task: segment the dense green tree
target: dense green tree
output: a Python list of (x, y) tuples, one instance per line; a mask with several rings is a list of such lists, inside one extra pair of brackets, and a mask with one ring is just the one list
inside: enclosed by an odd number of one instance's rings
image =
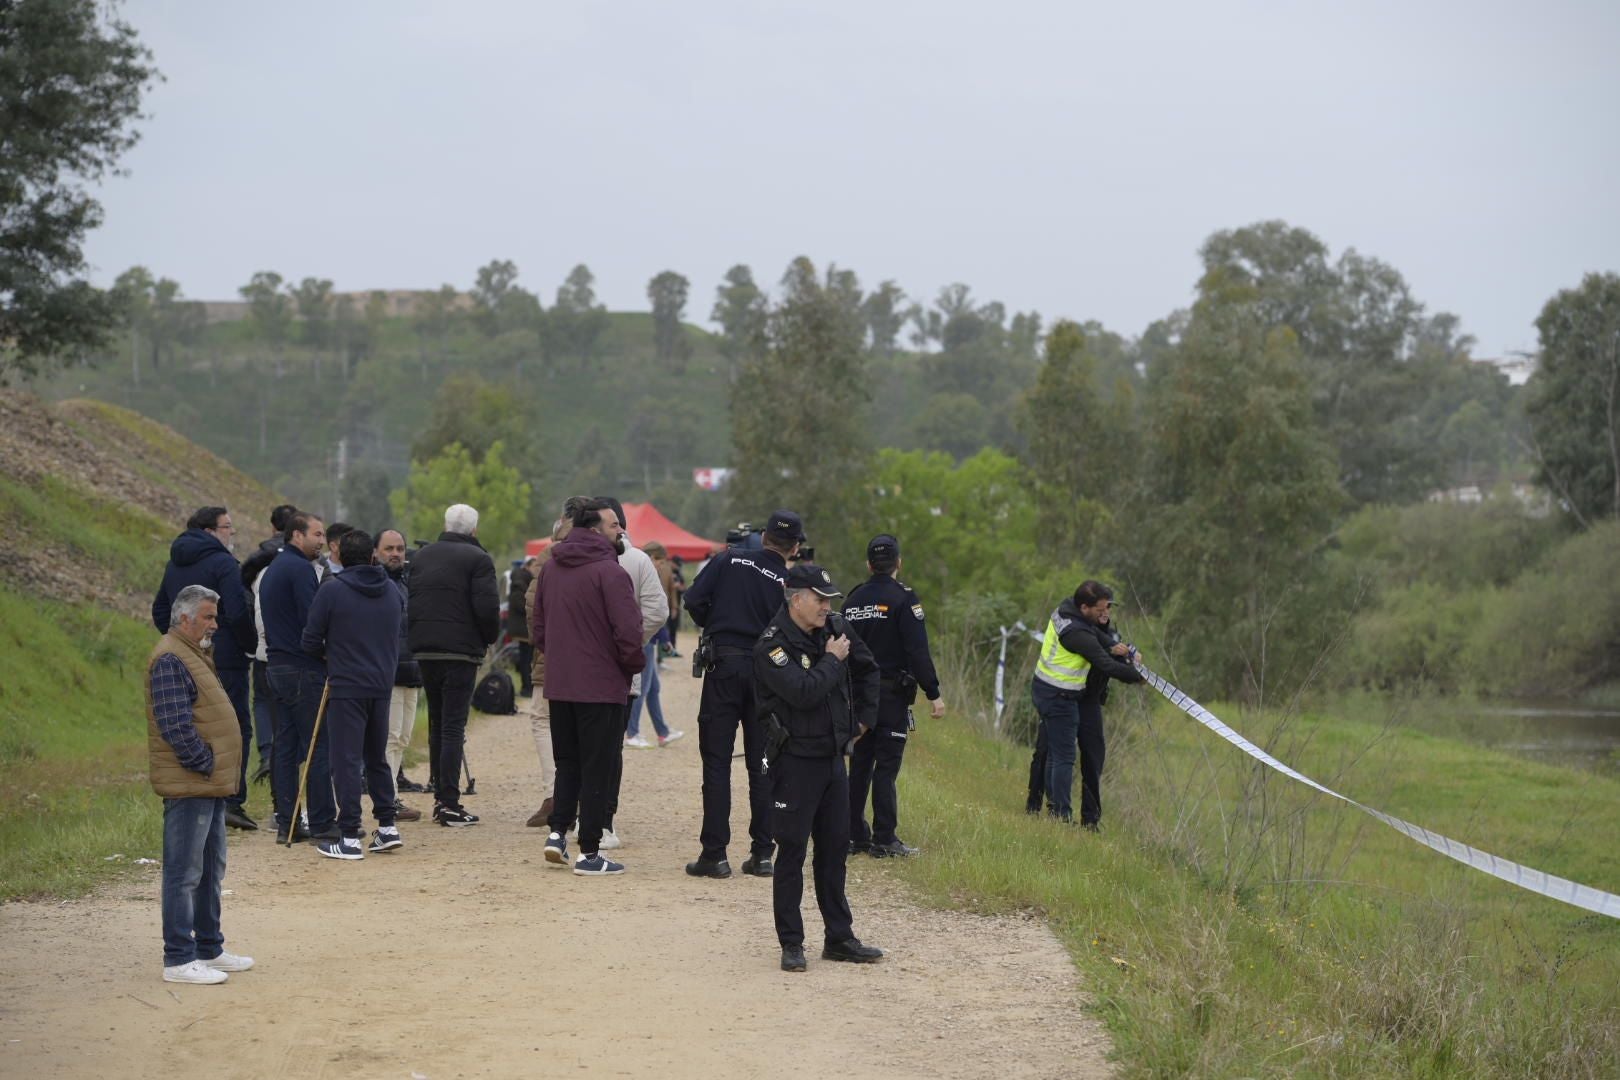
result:
[(869, 336), (870, 348), (874, 355), (887, 359), (893, 357), (896, 350), (899, 333), (906, 321), (905, 293), (894, 281), (889, 280), (882, 283), (865, 298), (863, 312)]
[(629, 414), (626, 435), (627, 446), (646, 483), (650, 486), (655, 474), (666, 479), (672, 478), (680, 465), (691, 466), (693, 462), (692, 448), (702, 427), (702, 415), (696, 404), (686, 397), (644, 396), (636, 401)]
[(598, 303), (594, 290), (594, 276), (586, 265), (580, 264), (573, 269), (557, 293), (556, 302), (546, 319), (545, 330), (548, 352), (557, 357), (573, 356), (582, 371), (593, 359), (601, 336), (607, 325), (607, 313), (604, 305)]
[(498, 441), (490, 445), (479, 461), (464, 447), (454, 442), (430, 458), (414, 461), (406, 485), (393, 493), (389, 501), (396, 521), (417, 538), (437, 537), (442, 530), (445, 508), (457, 503), (466, 503), (479, 511), (478, 537), (499, 563), (515, 551), (528, 532), (532, 489), (517, 470), (504, 462), (504, 445)]
[(766, 347), (769, 306), (768, 297), (757, 287), (749, 266), (738, 264), (729, 269), (717, 289), (716, 301), (710, 318), (721, 327), (719, 349), (732, 365), (731, 375), (735, 376), (738, 365), (762, 353)]
[(510, 333), (538, 332), (543, 311), (538, 297), (515, 283), (520, 273), (515, 263), (509, 260), (495, 260), (479, 269), (471, 294), (473, 301), (473, 321), (488, 338)]
[(1423, 319), (1423, 308), (1396, 269), (1350, 249), (1332, 263), (1326, 245), (1312, 234), (1277, 220), (1214, 233), (1200, 249), (1206, 275), (1200, 292), (1240, 285), (1251, 289), (1249, 301), (1262, 325), (1272, 328), (1288, 327), (1296, 336), (1309, 381), (1315, 416), (1335, 449), (1342, 483), (1356, 502), (1403, 501), (1418, 497), (1445, 481), (1449, 470), (1439, 451), (1438, 436), (1450, 414), (1428, 414), (1412, 407), (1427, 398), (1439, 368), (1416, 361), (1425, 336), (1438, 325)]
[(1149, 549), (1149, 592), (1173, 595), (1172, 618), (1186, 636), (1185, 656), (1225, 690), (1262, 694), (1287, 643), (1303, 648), (1310, 637), (1279, 618), (1285, 601), (1304, 578), (1345, 498), (1337, 480), (1333, 448), (1320, 433), (1313, 414), (1309, 379), (1292, 329), (1271, 327), (1256, 303), (1253, 284), (1223, 280), (1219, 270), (1209, 277), (1171, 366), (1150, 404), (1153, 491), (1151, 519), (1145, 514), (1138, 536)]
[(332, 334), (333, 282), (329, 279), (306, 277), (299, 284), (289, 289), (301, 327), (301, 341), (318, 354), (330, 347)]
[(205, 317), (202, 305), (184, 300), (179, 283), (166, 277), (157, 280), (153, 287), (151, 339), (153, 367), (161, 367), (166, 356), (171, 357), (178, 346), (194, 342), (205, 326)]
[(834, 270), (823, 282), (809, 258), (795, 258), (782, 279), (783, 299), (769, 314), (766, 351), (744, 363), (732, 392), (731, 411), (737, 473), (727, 488), (739, 520), (757, 518), (776, 506), (795, 506), (811, 521), (832, 525), (839, 501), (857, 486), (871, 457), (866, 416), (864, 326), (858, 304), (849, 304), (850, 282)]
[(1588, 273), (1578, 288), (1562, 290), (1547, 302), (1537, 320), (1540, 348), (1537, 366), (1527, 386), (1531, 445), (1536, 459), (1538, 480), (1556, 495), (1584, 527), (1602, 519), (1620, 519), (1620, 274)]
[(141, 93), (159, 76), (134, 30), (96, 0), (33, 0), (0, 4), (0, 386), (12, 375), (27, 377), (58, 360), (101, 345), (116, 327), (120, 314), (112, 299), (88, 284), (82, 246), (84, 235), (102, 222), (102, 207), (86, 188), (112, 171), (139, 137), (132, 126), (139, 115)]
[(140, 384), (140, 359), (151, 338), (154, 319), (153, 305), (156, 282), (145, 266), (134, 266), (121, 273), (108, 294), (127, 339), (126, 346), (130, 360), (132, 382), (137, 388)]
[(419, 293), (412, 319), (412, 327), (418, 339), (418, 353), (424, 379), (430, 342), (433, 351), (441, 362), (447, 359), (449, 336), (457, 321), (459, 293), (451, 284), (444, 284), (438, 290)]
[(674, 374), (683, 374), (692, 352), (692, 347), (684, 332), (683, 321), (690, 285), (687, 278), (673, 271), (663, 271), (649, 281), (648, 290), (654, 327), (654, 344), (655, 356), (659, 363), (667, 365)]
[(1076, 323), (1061, 319), (1046, 338), (1045, 355), (1034, 384), (1024, 397), (1019, 427), (1025, 438), (1035, 507), (1043, 535), (1062, 559), (1100, 561), (1115, 537), (1115, 514), (1121, 511), (1134, 479), (1134, 434), (1130, 427), (1130, 402), (1106, 402), (1097, 381), (1098, 358), (1090, 335)]
[(285, 376), (284, 348), (288, 338), (291, 321), (291, 299), (282, 291), (283, 277), (274, 271), (261, 271), (255, 273), (247, 284), (239, 288), (238, 292), (249, 305), (248, 323), (255, 337), (270, 346), (274, 358), (276, 378)]
[(990, 414), (984, 403), (973, 395), (949, 391), (929, 396), (917, 412), (912, 422), (912, 433), (916, 443), (927, 449), (944, 451), (958, 461), (972, 456), (985, 446), (988, 439)]
[(430, 417), (411, 445), (411, 459), (420, 460), (435, 456), (452, 444), (461, 445), (477, 463), (495, 442), (504, 443), (508, 460), (527, 471), (532, 470), (538, 456), (533, 417), (537, 410), (533, 392), (523, 383), (493, 383), (475, 374), (458, 374), (445, 379), (433, 399)]

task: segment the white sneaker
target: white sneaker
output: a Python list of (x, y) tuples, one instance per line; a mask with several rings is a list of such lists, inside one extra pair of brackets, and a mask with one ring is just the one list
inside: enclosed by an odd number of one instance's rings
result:
[(612, 830), (604, 829), (602, 832), (599, 848), (601, 850), (613, 850), (622, 847), (622, 841)]
[(217, 971), (224, 972), (238, 972), (250, 970), (254, 965), (254, 960), (250, 957), (236, 955), (223, 950), (218, 956), (210, 959), (202, 959), (198, 961)]
[(660, 736), (657, 744), (661, 747), (666, 746), (675, 741), (681, 739), (684, 735), (684, 731), (678, 730), (672, 730), (666, 735)]
[(227, 972), (210, 967), (201, 960), (195, 960), (186, 964), (164, 968), (162, 979), (167, 982), (198, 984), (216, 984), (226, 982), (228, 978)]
[(644, 736), (638, 735), (626, 737), (623, 744), (627, 747), (640, 748), (650, 748), (652, 745)]

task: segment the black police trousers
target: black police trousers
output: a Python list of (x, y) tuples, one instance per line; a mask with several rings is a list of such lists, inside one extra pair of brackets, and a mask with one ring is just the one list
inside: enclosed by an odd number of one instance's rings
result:
[(848, 778), (842, 756), (806, 758), (783, 754), (771, 765), (771, 822), (778, 847), (773, 876), (774, 919), (780, 945), (803, 946), (805, 933), (801, 911), (804, 861), (809, 840), (814, 839), (812, 863), (815, 893), (827, 943), (842, 942), (854, 937), (851, 911), (845, 892), (849, 814)]
[(698, 716), (700, 754), (702, 765), (702, 793), (703, 815), (700, 837), (702, 857), (707, 860), (725, 860), (730, 837), (731, 791), (731, 763), (738, 727), (742, 729), (745, 762), (748, 776), (751, 851), (754, 855), (769, 858), (773, 849), (770, 819), (770, 786), (763, 775), (764, 736), (756, 714), (751, 654), (722, 657), (704, 677)]
[[(873, 844), (890, 844), (896, 840), (898, 806), (896, 780), (900, 770), (910, 727), (909, 707), (906, 695), (884, 693), (880, 696), (875, 728), (855, 741), (850, 760), (850, 835), (855, 847), (864, 849)], [(864, 816), (869, 787), (871, 792), (872, 825), (869, 830)]]

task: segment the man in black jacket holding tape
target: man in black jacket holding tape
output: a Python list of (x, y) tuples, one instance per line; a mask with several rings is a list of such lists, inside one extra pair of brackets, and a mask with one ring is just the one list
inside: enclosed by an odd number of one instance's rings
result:
[(753, 669), (757, 707), (766, 731), (766, 760), (760, 764), (771, 791), (771, 824), (778, 851), (772, 890), (783, 971), (805, 971), (804, 928), (800, 910), (803, 888), (803, 863), (809, 841), (814, 838), (813, 872), (816, 895), (825, 930), (823, 959), (863, 963), (878, 960), (883, 952), (856, 939), (845, 889), (845, 862), (850, 833), (849, 784), (843, 756), (857, 737), (876, 723), (880, 672), (870, 651), (831, 610), (831, 600), (842, 595), (824, 569), (804, 562), (786, 571), (786, 601), (753, 647)]

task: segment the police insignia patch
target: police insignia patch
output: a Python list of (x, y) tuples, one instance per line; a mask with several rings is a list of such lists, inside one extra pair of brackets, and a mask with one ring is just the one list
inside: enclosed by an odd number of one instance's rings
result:
[(809, 656), (801, 654), (800, 658), (801, 666), (806, 669), (811, 668), (811, 662)]
[(784, 666), (787, 662), (788, 658), (784, 648), (778, 647), (771, 650), (769, 654), (769, 658), (776, 666)]
[(920, 621), (924, 619), (924, 614), (923, 607), (920, 603), (912, 605), (911, 610), (916, 618)]
[(769, 639), (775, 636), (777, 628), (774, 624), (766, 628), (762, 635), (763, 639)]

